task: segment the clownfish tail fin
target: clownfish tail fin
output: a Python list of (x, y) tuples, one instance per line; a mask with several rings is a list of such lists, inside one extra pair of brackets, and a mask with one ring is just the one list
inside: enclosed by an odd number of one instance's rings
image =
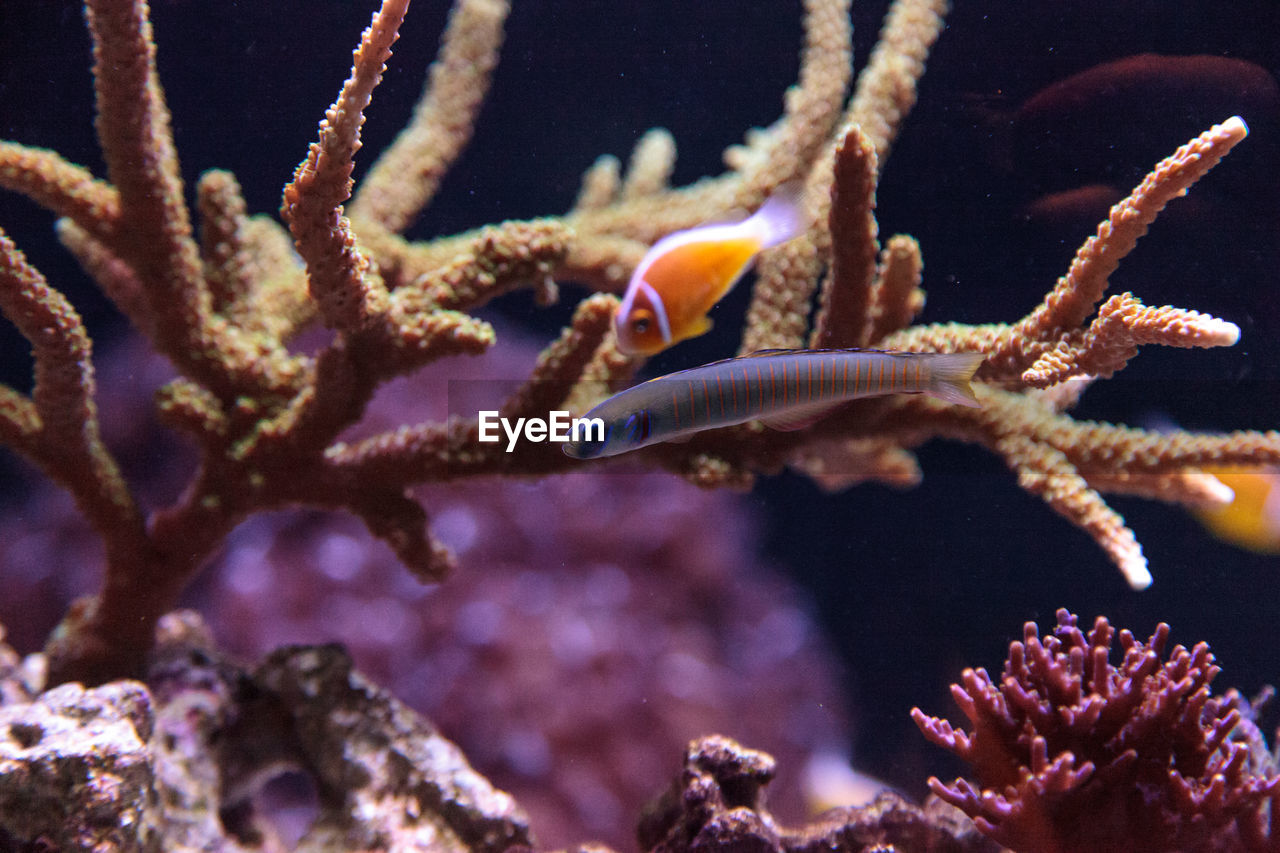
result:
[(802, 234), (807, 228), (804, 199), (804, 183), (800, 180), (793, 180), (778, 186), (770, 196), (750, 219), (760, 230), (761, 249), (768, 248), (778, 245)]

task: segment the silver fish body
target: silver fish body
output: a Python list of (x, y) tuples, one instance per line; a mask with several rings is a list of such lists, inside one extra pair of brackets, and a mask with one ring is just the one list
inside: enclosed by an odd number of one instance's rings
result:
[(978, 407), (978, 402), (968, 382), (985, 357), (980, 353), (917, 353), (858, 350), (775, 350), (719, 361), (651, 379), (604, 400), (584, 416), (604, 421), (603, 441), (573, 441), (562, 445), (565, 453), (578, 459), (610, 456), (705, 431), (758, 419), (778, 429), (793, 429), (809, 424), (846, 400), (894, 394), (926, 394), (948, 402)]

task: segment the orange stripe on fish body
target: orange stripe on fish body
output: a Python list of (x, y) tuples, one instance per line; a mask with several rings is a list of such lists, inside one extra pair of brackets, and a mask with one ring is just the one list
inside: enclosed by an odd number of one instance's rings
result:
[(804, 231), (802, 188), (798, 181), (781, 186), (751, 217), (738, 222), (705, 225), (669, 234), (653, 245), (636, 268), (614, 320), (619, 349), (628, 354), (653, 355), (682, 340), (700, 335), (712, 328), (708, 313), (732, 288), (762, 250), (789, 240)]

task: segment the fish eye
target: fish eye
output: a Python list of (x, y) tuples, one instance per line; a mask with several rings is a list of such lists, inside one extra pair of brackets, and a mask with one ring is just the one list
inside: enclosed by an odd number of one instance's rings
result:
[(631, 326), (632, 331), (637, 334), (644, 334), (651, 328), (652, 318), (645, 313), (637, 316), (632, 319)]

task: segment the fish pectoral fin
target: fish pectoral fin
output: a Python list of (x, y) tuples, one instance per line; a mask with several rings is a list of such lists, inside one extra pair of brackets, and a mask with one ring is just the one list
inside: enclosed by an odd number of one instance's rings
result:
[(763, 424), (772, 429), (780, 431), (795, 431), (805, 428), (822, 419), (846, 401), (840, 400), (835, 402), (824, 401), (788, 409), (759, 419)]
[(705, 315), (690, 324), (685, 339), (700, 336), (710, 331), (714, 324), (710, 318)]

